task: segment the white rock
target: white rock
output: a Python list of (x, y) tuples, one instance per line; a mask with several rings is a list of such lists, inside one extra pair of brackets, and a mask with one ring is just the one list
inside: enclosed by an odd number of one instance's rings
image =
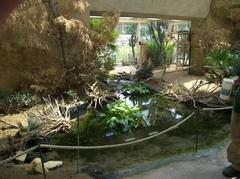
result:
[[(27, 154), (24, 154), (16, 158), (16, 161), (21, 164), (24, 163), (26, 158)], [(17, 151), (16, 154), (17, 155), (22, 153), (24, 151)]]
[[(42, 167), (41, 160), (40, 158), (35, 158), (30, 164), (25, 167), (25, 169), (27, 172), (32, 174), (33, 173), (43, 173)], [(45, 166), (45, 171), (47, 172), (48, 170)]]
[(49, 170), (52, 170), (63, 166), (63, 162), (61, 161), (49, 161), (45, 163), (44, 162), (44, 166)]

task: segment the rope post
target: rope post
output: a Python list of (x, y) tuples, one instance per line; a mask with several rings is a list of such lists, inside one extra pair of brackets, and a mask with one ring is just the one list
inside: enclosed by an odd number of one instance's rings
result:
[[(78, 116), (77, 121), (77, 146), (80, 146), (79, 140), (80, 136), (80, 119)], [(77, 153), (77, 173), (79, 173), (79, 166), (80, 168), (79, 164), (80, 156), (80, 151), (78, 148)]]
[(199, 120), (198, 115), (199, 117), (200, 110), (198, 109), (196, 113), (197, 114), (196, 117), (196, 131), (195, 146), (195, 152), (197, 153), (198, 152), (199, 138)]
[(45, 169), (43, 156), (42, 153), (40, 143), (38, 146), (40, 155), (42, 168), (43, 172), (44, 179), (48, 179), (46, 177), (46, 173)]

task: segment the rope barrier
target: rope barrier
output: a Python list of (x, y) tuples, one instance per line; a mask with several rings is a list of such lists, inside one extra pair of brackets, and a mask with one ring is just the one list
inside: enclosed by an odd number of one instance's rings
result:
[[(175, 129), (190, 119), (197, 111), (197, 110), (193, 112), (183, 120), (180, 122), (171, 127), (153, 135), (144, 138), (129, 142), (117, 144), (108, 145), (94, 146), (70, 146), (52, 145), (40, 144), (41, 149), (42, 148), (55, 149), (74, 150), (84, 150), (89, 149), (87, 150), (99, 149), (114, 148), (126, 146), (142, 142), (146, 141), (161, 135), (173, 130), (174, 129)], [(15, 155), (5, 160), (1, 161), (0, 160), (0, 165), (11, 161), (17, 158), (18, 157), (30, 152), (31, 152), (38, 148), (40, 146), (35, 146), (17, 155)]]
[(207, 111), (215, 111), (226, 110), (230, 110), (234, 108), (231, 106), (228, 107), (216, 108), (203, 108), (200, 110)]
[[(180, 122), (169, 128), (150, 136), (132, 141), (124, 143), (108, 145), (92, 146), (70, 146), (52, 145), (40, 144), (39, 146), (35, 146), (31, 148), (30, 148), (25, 151), (21, 153), (8, 158), (9, 159), (7, 159), (0, 161), (0, 165), (11, 161), (15, 159), (20, 156), (33, 151), (40, 147), (42, 148), (55, 149), (74, 150), (84, 150), (89, 149), (87, 150), (100, 149), (114, 148), (126, 146), (142, 142), (146, 141), (161, 135), (173, 130), (174, 129), (175, 129), (190, 119), (198, 110), (196, 110), (193, 112), (188, 116)], [(232, 107), (214, 108), (203, 108), (200, 110), (206, 111), (210, 111), (229, 110), (234, 108), (231, 106)]]
[(4, 164), (5, 163), (9, 162), (23, 155), (31, 152), (39, 148), (39, 146), (35, 146), (33, 147), (28, 149), (24, 151), (23, 152), (8, 158), (9, 159), (7, 159), (0, 161), (0, 165)]
[(160, 132), (155, 134), (151, 136), (136, 140), (129, 142), (118, 144), (109, 145), (95, 146), (65, 146), (51, 145), (41, 144), (41, 147), (44, 148), (58, 149), (73, 150), (82, 149), (80, 150), (87, 149), (99, 149), (114, 148), (121, 147), (129, 145), (138, 143), (143, 142), (156, 137), (160, 135), (164, 134), (172, 130), (177, 128), (179, 126), (184, 123), (193, 116), (196, 112), (195, 110), (194, 112), (190, 114), (190, 115), (180, 122), (173, 126)]

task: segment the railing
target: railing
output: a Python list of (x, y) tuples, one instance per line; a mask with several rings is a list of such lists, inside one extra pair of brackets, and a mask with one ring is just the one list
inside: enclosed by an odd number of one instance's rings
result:
[[(0, 161), (0, 165), (5, 165), (3, 164), (11, 161), (23, 155), (31, 152), (37, 149), (39, 149), (42, 166), (43, 173), (44, 179), (46, 179), (46, 174), (44, 165), (43, 158), (41, 150), (42, 148), (68, 150), (77, 150), (77, 172), (79, 172), (79, 150), (88, 150), (99, 149), (116, 148), (130, 145), (135, 144), (149, 140), (158, 136), (162, 135), (175, 129), (186, 122), (193, 116), (201, 110), (204, 111), (213, 111), (226, 110), (230, 110), (234, 107), (224, 107), (220, 108), (207, 108), (197, 109), (194, 111), (188, 116), (180, 122), (160, 132), (156, 132), (153, 134), (144, 138), (138, 139), (128, 142), (116, 144), (109, 145), (89, 146), (79, 146), (79, 130), (78, 133), (78, 146), (68, 146), (56, 145), (52, 145), (40, 144), (31, 148), (28, 149), (23, 152), (8, 158), (4, 160)], [(198, 149), (198, 133), (197, 131), (196, 140), (196, 153)], [(79, 127), (79, 118), (78, 120), (78, 129)]]

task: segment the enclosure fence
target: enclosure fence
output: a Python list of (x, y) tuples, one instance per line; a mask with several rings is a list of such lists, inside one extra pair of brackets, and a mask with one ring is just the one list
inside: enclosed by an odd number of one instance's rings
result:
[[(80, 146), (79, 143), (79, 131), (78, 133), (77, 146), (72, 146), (54, 145), (40, 144), (26, 150), (18, 154), (1, 161), (0, 160), (0, 165), (4, 165), (6, 163), (10, 162), (15, 159), (25, 154), (27, 154), (36, 150), (37, 149), (39, 150), (41, 161), (44, 179), (46, 179), (46, 174), (43, 160), (43, 156), (41, 150), (43, 148), (61, 150), (77, 150), (77, 174), (79, 171), (79, 154), (80, 150), (90, 150), (103, 149), (116, 148), (135, 144), (150, 140), (156, 137), (164, 134), (168, 132), (172, 131), (180, 126), (186, 122), (196, 114), (200, 111), (211, 111), (230, 110), (234, 108), (231, 105), (230, 107), (214, 108), (206, 108), (198, 109), (194, 110), (191, 114), (178, 123), (160, 132), (153, 133), (153, 134), (144, 138), (138, 139), (131, 141), (123, 143), (108, 145), (88, 146)], [(197, 130), (196, 137), (196, 146), (195, 150), (197, 153), (198, 147), (198, 140), (199, 134)], [(79, 127), (79, 117), (77, 121), (78, 129)]]

